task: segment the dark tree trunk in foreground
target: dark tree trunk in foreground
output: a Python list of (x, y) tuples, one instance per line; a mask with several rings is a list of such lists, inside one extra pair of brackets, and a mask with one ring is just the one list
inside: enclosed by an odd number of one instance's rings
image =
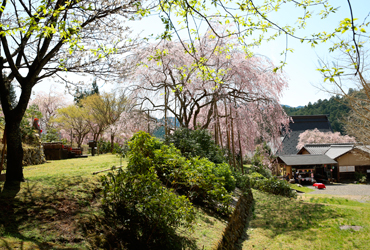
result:
[(23, 158), (23, 153), (21, 133), (20, 126), (20, 122), (14, 121), (9, 121), (9, 118), (6, 124), (7, 148), (7, 163), (6, 178), (6, 182), (20, 181), (24, 180), (23, 176), (23, 172), (22, 168), (23, 168), (22, 162)]
[[(7, 84), (0, 84), (1, 88), (0, 91), (4, 91), (4, 93), (0, 93), (3, 110), (5, 118), (5, 128), (7, 140), (7, 159), (6, 182), (7, 184), (14, 182), (24, 181), (23, 170), (23, 153), (21, 132), (20, 125), (24, 114), (27, 108), (28, 102), (30, 98), (31, 92), (31, 83), (27, 86), (23, 84), (22, 92), (18, 103), (16, 107), (12, 108), (8, 101), (7, 91), (8, 92)], [(1, 79), (3, 81), (5, 80)]]

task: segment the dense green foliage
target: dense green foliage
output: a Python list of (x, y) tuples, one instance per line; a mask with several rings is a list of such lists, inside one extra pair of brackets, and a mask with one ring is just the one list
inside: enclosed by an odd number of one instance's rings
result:
[[(296, 108), (292, 107), (284, 106), (283, 107), (288, 116), (301, 115), (314, 115), (325, 114), (327, 115), (331, 125), (334, 132), (340, 132), (341, 134), (345, 134), (343, 121), (342, 123), (341, 120), (344, 116), (345, 118), (351, 109), (347, 106), (345, 99), (337, 95), (332, 97), (328, 100), (326, 99), (322, 100), (320, 99), (312, 105), (310, 101), (309, 104), (303, 107)], [(350, 92), (354, 92), (351, 89)]]
[(289, 184), (284, 180), (280, 180), (275, 177), (271, 177), (267, 178), (257, 172), (251, 172), (248, 174), (243, 174), (238, 171), (233, 173), (236, 180), (237, 186), (239, 188), (242, 190), (245, 190), (249, 188), (253, 188), (261, 191), (273, 194), (278, 195), (289, 197), (296, 197), (296, 193), (292, 190)]
[(112, 172), (102, 178), (103, 182), (103, 207), (106, 219), (110, 222), (114, 229), (114, 233), (118, 241), (123, 239), (126, 243), (128, 242), (141, 249), (140, 247), (149, 246), (157, 248), (162, 247), (166, 249), (171, 249), (169, 237), (174, 234), (174, 230), (181, 226), (186, 228), (190, 227), (195, 218), (195, 212), (189, 200), (184, 196), (180, 196), (174, 193), (173, 190), (164, 187), (156, 175), (154, 168), (150, 168), (145, 174), (136, 173), (131, 171), (126, 172), (120, 169), (116, 173)]
[(112, 172), (102, 178), (103, 188), (103, 207), (107, 221), (113, 225), (115, 237), (121, 237), (128, 238), (131, 243), (139, 246), (145, 242), (146, 246), (159, 247), (170, 250), (176, 242), (173, 238), (178, 227), (190, 228), (195, 218), (195, 211), (191, 202), (208, 206), (222, 213), (229, 213), (229, 206), (231, 199), (231, 193), (235, 188), (236, 183), (228, 164), (224, 163), (216, 164), (205, 158), (194, 157), (189, 159), (185, 158), (173, 145), (167, 145), (155, 138), (144, 132), (137, 132), (129, 142), (128, 162), (127, 169)]
[(169, 144), (173, 143), (175, 147), (179, 149), (184, 156), (188, 158), (199, 156), (200, 158), (204, 157), (215, 163), (219, 163), (226, 162), (226, 158), (224, 157), (224, 153), (216, 143), (215, 143), (210, 134), (207, 130), (193, 130), (186, 128), (180, 128), (182, 129), (177, 129), (174, 133), (166, 137), (166, 143)]
[(363, 174), (359, 172), (356, 172), (354, 173), (356, 181), (359, 181), (361, 183), (366, 183), (367, 181), (367, 179), (366, 174)]
[(206, 158), (193, 157), (188, 159), (182, 155), (180, 151), (173, 145), (167, 145), (155, 138), (144, 132), (137, 132), (129, 143), (129, 160), (128, 169), (144, 174), (149, 169), (154, 166), (159, 179), (161, 179), (163, 184), (175, 190), (180, 193), (184, 194), (192, 201), (198, 203), (207, 204), (211, 206), (218, 204), (220, 211), (227, 212), (231, 196), (229, 192), (235, 188), (235, 180), (228, 164), (224, 163), (220, 164), (216, 164), (210, 161)]
[[(111, 151), (111, 142), (102, 140), (99, 140), (98, 143), (99, 153), (101, 154), (110, 153)], [(122, 148), (118, 143), (114, 143), (113, 152), (111, 153), (116, 154), (122, 154)]]
[(61, 140), (59, 131), (55, 128), (50, 127), (46, 132), (41, 135), (41, 138), (42, 142), (54, 142), (59, 141)]
[(278, 195), (289, 197), (296, 197), (296, 194), (291, 188), (287, 181), (283, 180), (280, 180), (274, 177), (270, 178), (266, 178), (253, 181), (252, 182), (252, 187), (261, 191), (262, 191), (273, 194)]

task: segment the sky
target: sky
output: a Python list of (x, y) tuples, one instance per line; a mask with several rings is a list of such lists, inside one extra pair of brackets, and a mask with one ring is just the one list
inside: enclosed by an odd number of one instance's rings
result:
[[(323, 77), (317, 70), (319, 57), (325, 60), (331, 61), (333, 55), (329, 53), (328, 49), (331, 44), (319, 44), (314, 48), (293, 38), (287, 38), (283, 36), (273, 41), (269, 42), (253, 49), (253, 53), (264, 55), (268, 57), (277, 64), (286, 58), (280, 55), (288, 41), (288, 47), (295, 49), (293, 53), (289, 53), (286, 59), (287, 64), (284, 68), (284, 72), (287, 78), (289, 88), (285, 90), (280, 102), (282, 104), (294, 107), (307, 105), (309, 102), (313, 103), (320, 99), (329, 99), (332, 95), (318, 89), (323, 82)], [(334, 0), (335, 6), (341, 6), (337, 12), (324, 21), (316, 18), (312, 20), (302, 34), (310, 34), (317, 31), (328, 30), (332, 29), (338, 26), (340, 20), (351, 15), (350, 14), (346, 0)], [(131, 28), (137, 33), (141, 32), (141, 36), (147, 36), (151, 34), (159, 34), (163, 29), (163, 25), (157, 15), (153, 15), (142, 20), (128, 23)], [(365, 17), (369, 15), (370, 9), (370, 1), (366, 0), (357, 0), (351, 2), (354, 15), (359, 21), (363, 21)], [(294, 22), (295, 18), (293, 18), (295, 9), (284, 9), (273, 16), (279, 23)], [(50, 83), (37, 84), (34, 89), (36, 92), (40, 90), (45, 91), (50, 87)], [(99, 87), (105, 91), (109, 91), (115, 86), (101, 83)]]

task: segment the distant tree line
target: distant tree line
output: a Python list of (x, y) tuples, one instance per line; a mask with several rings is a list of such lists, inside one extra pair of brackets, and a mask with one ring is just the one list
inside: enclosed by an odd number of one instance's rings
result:
[[(344, 123), (343, 118), (347, 117), (350, 111), (350, 108), (345, 98), (339, 95), (335, 95), (337, 96), (333, 96), (328, 100), (326, 99), (322, 100), (320, 98), (317, 102), (313, 103), (309, 102), (308, 104), (303, 107), (295, 107), (283, 106), (283, 107), (288, 116), (299, 115), (313, 115), (324, 114), (328, 115), (328, 117), (334, 132), (339, 132), (343, 135), (346, 134), (344, 127)], [(347, 95), (358, 95), (359, 92), (351, 88), (350, 88)]]

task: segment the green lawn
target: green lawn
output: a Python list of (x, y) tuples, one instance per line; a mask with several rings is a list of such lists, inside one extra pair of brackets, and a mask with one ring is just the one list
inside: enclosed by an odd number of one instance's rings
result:
[(296, 184), (290, 184), (291, 188), (305, 193), (309, 193), (315, 191), (315, 190), (304, 186), (300, 187)]
[(110, 168), (114, 166), (126, 165), (126, 161), (121, 161), (121, 159), (114, 155), (108, 154), (93, 157), (53, 161), (41, 165), (29, 166), (24, 168), (24, 175), (27, 181), (21, 184), (21, 189), (15, 198), (11, 201), (1, 197), (0, 203), (0, 249), (86, 249), (88, 245), (82, 230), (82, 221), (93, 213), (99, 213), (96, 197), (100, 190), (99, 176), (105, 173), (94, 175), (91, 173)]
[[(339, 198), (311, 195), (299, 196), (297, 200), (285, 198), (254, 191), (255, 207), (254, 217), (247, 232), (249, 238), (243, 244), (243, 249), (352, 249), (369, 249), (370, 221), (370, 203), (361, 203), (356, 201)], [(340, 230), (341, 225), (360, 226), (364, 227), (360, 231), (348, 230)]]
[[(113, 166), (126, 165), (126, 161), (122, 161), (114, 155), (107, 154), (88, 158), (53, 161), (41, 165), (25, 167), (24, 174), (27, 181), (21, 184), (21, 189), (13, 200), (0, 197), (0, 249), (89, 249), (89, 236), (84, 229), (84, 225), (88, 225), (92, 218), (102, 216), (102, 212), (99, 208), (101, 186), (98, 177), (108, 172), (92, 175), (93, 172), (108, 169)], [(257, 191), (253, 191), (255, 200), (254, 218), (250, 222), (246, 237), (243, 243), (243, 249), (322, 249), (368, 249), (368, 241), (370, 233), (370, 203), (362, 203), (341, 198), (333, 198), (328, 196), (305, 194), (297, 199), (290, 199), (279, 196), (271, 195)], [(179, 230), (179, 234), (188, 239), (188, 249), (214, 249), (221, 236), (227, 222), (211, 213), (197, 207), (197, 218), (194, 224), (194, 232)], [(357, 231), (352, 230), (346, 231), (338, 229), (342, 225), (352, 225), (363, 226), (363, 230)]]

